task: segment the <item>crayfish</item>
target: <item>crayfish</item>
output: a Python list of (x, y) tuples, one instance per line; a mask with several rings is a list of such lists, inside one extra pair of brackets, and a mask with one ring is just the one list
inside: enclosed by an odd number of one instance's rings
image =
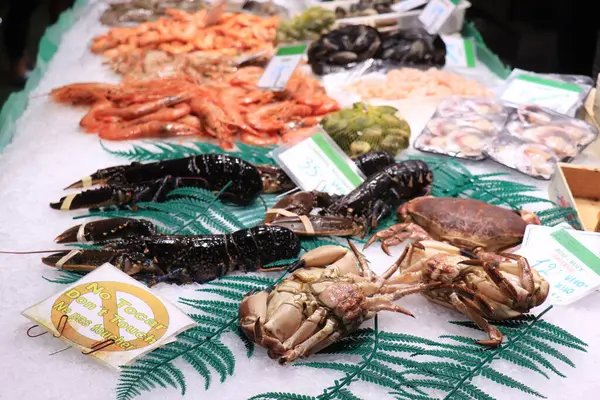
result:
[(189, 283), (193, 282), (202, 283), (235, 271), (277, 271), (283, 268), (274, 268), (262, 269), (264, 265), (277, 261), (296, 257), (300, 250), (299, 239), (294, 233), (284, 228), (259, 226), (234, 232), (230, 234), (186, 236), (160, 234), (155, 225), (148, 221), (126, 218), (115, 218), (90, 222), (69, 229), (57, 237), (57, 243), (88, 242), (101, 246), (101, 250), (77, 250), (58, 252), (42, 259), (45, 264), (66, 270), (79, 271), (89, 271), (107, 262), (112, 264), (137, 279), (147, 281), (151, 284), (162, 282)]
[(275, 204), (272, 209), (267, 211), (265, 224), (285, 227), (300, 235), (323, 235), (352, 236), (366, 233), (371, 229), (376, 228), (382, 218), (389, 214), (392, 208), (402, 200), (411, 199), (427, 192), (433, 180), (432, 173), (425, 162), (418, 160), (409, 160), (390, 165), (380, 170), (347, 195), (343, 196), (333, 196), (320, 192), (300, 192), (285, 197)]

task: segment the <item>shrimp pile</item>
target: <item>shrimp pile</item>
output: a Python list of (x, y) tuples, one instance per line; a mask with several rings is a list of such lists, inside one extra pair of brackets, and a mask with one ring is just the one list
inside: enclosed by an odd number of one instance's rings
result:
[(236, 71), (241, 61), (246, 65), (252, 65), (265, 66), (272, 55), (272, 51), (253, 55), (249, 61), (249, 55), (235, 56), (234, 52), (220, 51), (195, 52), (184, 54), (174, 55), (158, 50), (150, 50), (138, 49), (128, 53), (122, 53), (110, 59), (107, 63), (114, 71), (122, 75), (124, 83), (132, 82), (147, 79), (155, 79), (167, 77), (186, 77), (198, 83), (205, 83), (214, 80), (219, 80), (223, 77)]
[(189, 79), (177, 77), (118, 84), (86, 83), (71, 84), (53, 90), (50, 95), (53, 100), (60, 103), (91, 106), (90, 111), (80, 120), (80, 125), (87, 133), (98, 133), (100, 138), (108, 140), (124, 140), (157, 137), (190, 136), (203, 136), (216, 139), (220, 146), (227, 149), (232, 148), (236, 139), (248, 144), (263, 146), (292, 141), (307, 135), (325, 114), (339, 110), (339, 106), (335, 100), (327, 96), (324, 89), (317, 80), (298, 72), (289, 81), (286, 89), (280, 93), (258, 89), (256, 85), (264, 70), (260, 67), (244, 67), (231, 74), (224, 76), (221, 81), (208, 84), (198, 84)]
[(234, 13), (223, 13), (217, 23), (209, 26), (206, 22), (207, 10), (203, 9), (196, 13), (189, 13), (175, 9), (167, 9), (166, 14), (170, 17), (160, 18), (156, 21), (142, 23), (134, 27), (119, 27), (111, 29), (108, 33), (95, 37), (91, 46), (91, 52), (100, 53), (107, 57), (113, 57), (119, 54), (131, 52), (137, 49), (158, 49), (171, 54), (182, 54), (197, 51), (209, 51), (213, 50), (243, 52), (254, 52), (272, 48), (279, 22), (279, 16), (265, 18), (250, 14)]
[(385, 78), (365, 78), (347, 86), (347, 90), (359, 94), (363, 100), (377, 98), (377, 99), (394, 100), (412, 98), (445, 97), (453, 95), (479, 97), (492, 97), (493, 94), (482, 85), (472, 80), (464, 78), (456, 74), (432, 68), (425, 71), (411, 68), (403, 68), (389, 71)]

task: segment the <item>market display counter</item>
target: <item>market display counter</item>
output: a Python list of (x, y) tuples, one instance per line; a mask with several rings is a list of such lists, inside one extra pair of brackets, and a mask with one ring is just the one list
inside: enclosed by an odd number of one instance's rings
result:
[[(532, 310), (529, 317), (518, 321), (498, 324), (507, 337), (502, 347), (484, 350), (470, 339), (483, 339), (484, 333), (467, 327), (466, 318), (457, 312), (432, 303), (419, 295), (408, 296), (397, 302), (414, 314), (415, 318), (382, 311), (375, 321), (364, 322), (363, 329), (334, 354), (318, 354), (288, 366), (281, 366), (258, 346), (251, 352), (237, 333), (237, 303), (250, 288), (263, 289), (270, 281), (225, 278), (216, 285), (159, 283), (152, 291), (178, 305), (185, 313), (209, 315), (212, 319), (204, 321), (208, 333), (187, 341), (189, 348), (162, 354), (155, 365), (140, 363), (138, 373), (120, 374), (73, 349), (49, 356), (67, 345), (47, 334), (33, 339), (25, 333), (32, 324), (20, 312), (65, 287), (54, 282), (73, 278), (40, 263), (40, 255), (0, 255), (0, 260), (0, 331), (2, 378), (1, 399), (57, 399), (72, 396), (88, 399), (250, 399), (370, 399), (381, 398), (450, 399), (526, 399), (538, 397), (552, 400), (596, 398), (598, 386), (595, 370), (600, 334), (595, 311), (600, 300), (596, 292), (567, 306), (544, 304)], [(21, 251), (55, 249), (54, 237), (81, 221), (72, 218), (88, 214), (84, 211), (60, 212), (49, 209), (48, 204), (64, 195), (62, 188), (76, 179), (101, 168), (130, 162), (117, 152), (131, 151), (131, 142), (100, 142), (96, 135), (79, 132), (76, 125), (87, 110), (52, 103), (47, 96), (52, 89), (72, 82), (118, 82), (118, 77), (107, 69), (101, 58), (88, 52), (91, 38), (106, 31), (98, 20), (103, 8), (100, 2), (87, 5), (79, 3), (58, 22), (64, 28), (51, 27), (43, 41), (36, 71), (23, 94), (14, 95), (2, 113), (0, 145), (8, 143), (0, 156), (0, 250)], [(490, 161), (471, 162), (427, 157), (447, 185), (468, 196), (469, 189), (487, 187), (500, 197), (511, 195), (497, 183), (486, 186), (486, 182), (501, 180), (533, 186), (525, 195), (548, 200), (548, 181), (534, 179)], [(396, 108), (412, 128), (411, 146), (401, 156), (432, 157), (414, 149), (412, 144), (435, 110), (439, 100), (378, 101)], [(374, 245), (363, 252), (375, 274), (385, 271), (403, 251), (402, 247), (393, 247), (391, 258)], [(600, 167), (600, 153), (597, 141), (588, 147), (572, 164)], [(468, 74), (482, 81), (493, 82), (492, 88), (503, 81), (481, 63)], [(257, 201), (251, 211), (231, 210), (238, 220), (248, 223), (262, 206)], [(555, 199), (527, 204), (524, 208), (537, 212), (556, 208)], [(134, 144), (155, 151), (164, 151), (145, 141)], [(336, 83), (325, 81), (328, 91), (335, 93)], [(281, 273), (259, 274), (276, 280)], [(204, 217), (196, 213), (190, 220), (202, 221)], [(18, 103), (28, 105), (20, 116)], [(177, 146), (181, 142), (171, 139), (166, 141)], [(529, 260), (532, 267), (540, 260)]]

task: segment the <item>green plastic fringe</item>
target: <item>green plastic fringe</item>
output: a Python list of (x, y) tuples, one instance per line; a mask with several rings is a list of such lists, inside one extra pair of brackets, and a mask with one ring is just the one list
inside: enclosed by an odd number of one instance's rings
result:
[(38, 85), (46, 71), (49, 63), (54, 56), (59, 47), (63, 34), (71, 28), (88, 4), (88, 0), (76, 0), (74, 6), (61, 14), (57, 22), (53, 25), (48, 27), (40, 40), (36, 64), (36, 67), (30, 76), (23, 90), (11, 94), (0, 111), (0, 152), (11, 141), (15, 133), (17, 120), (19, 119), (27, 107), (29, 102), (29, 95)]

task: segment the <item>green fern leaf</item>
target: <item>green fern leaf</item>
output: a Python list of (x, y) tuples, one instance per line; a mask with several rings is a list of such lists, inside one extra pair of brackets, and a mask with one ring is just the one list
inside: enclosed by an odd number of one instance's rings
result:
[(417, 354), (413, 354), (412, 356), (419, 355), (433, 356), (439, 358), (446, 358), (450, 359), (455, 360), (464, 364), (471, 365), (480, 365), (482, 357), (485, 357), (485, 354), (473, 353), (475, 354), (468, 354), (468, 353), (451, 350), (439, 350), (435, 349), (433, 350), (426, 350)]
[(542, 370), (533, 362), (518, 352), (514, 351), (510, 349), (505, 349), (504, 351), (500, 351), (497, 353), (499, 357), (519, 366), (532, 370), (540, 374), (549, 379), (549, 376)]
[(207, 350), (219, 356), (223, 361), (226, 367), (226, 370), (229, 375), (233, 375), (235, 366), (235, 357), (231, 350), (227, 347), (221, 343), (217, 341), (218, 342), (207, 342)]
[(361, 399), (353, 394), (353, 393), (346, 389), (339, 389), (335, 394), (335, 398), (339, 399), (340, 400), (361, 400)]
[(556, 369), (552, 363), (547, 360), (544, 356), (529, 346), (523, 343), (516, 343), (512, 346), (514, 350), (523, 356), (527, 357), (533, 361), (552, 371), (556, 374), (564, 378), (566, 376)]
[(397, 344), (383, 341), (378, 344), (378, 348), (383, 351), (394, 352), (401, 351), (413, 353), (419, 353), (425, 350), (425, 348), (421, 346), (418, 346), (405, 344), (401, 346)]
[[(261, 288), (265, 288), (271, 285), (275, 282), (275, 279), (263, 276), (253, 275), (237, 275), (233, 276), (229, 275), (230, 276), (224, 276), (217, 281), (229, 282), (234, 283), (252, 283), (256, 284), (256, 286)], [(210, 281), (209, 283), (218, 282), (216, 281)]]
[(209, 288), (201, 288), (203, 289), (198, 289), (197, 291), (216, 294), (229, 299), (237, 301), (241, 301), (244, 295), (245, 294), (237, 291), (221, 289)]
[(75, 283), (85, 275), (85, 273), (82, 273), (62, 270), (59, 276), (53, 279), (47, 278), (43, 276), (41, 277), (45, 280), (52, 283), (68, 285)]
[(583, 229), (579, 223), (576, 218), (576, 211), (572, 208), (568, 208), (554, 207), (549, 209), (536, 212), (541, 221), (543, 225), (552, 226), (556, 225), (562, 222), (568, 222), (577, 229)]
[(292, 393), (274, 392), (269, 392), (263, 394), (257, 395), (250, 398), (247, 400), (315, 400), (315, 397), (297, 394)]
[(415, 395), (415, 394), (403, 391), (396, 391), (394, 392), (389, 392), (389, 395), (394, 396), (399, 400), (436, 400), (432, 398), (432, 397), (420, 395)]
[(585, 348), (577, 344), (573, 343), (573, 341), (569, 339), (564, 339), (564, 336), (550, 330), (546, 330), (541, 328), (536, 325), (529, 331), (529, 335), (530, 335), (536, 338), (541, 339), (568, 347), (574, 349), (579, 350), (583, 352), (588, 352)]
[(207, 283), (211, 286), (216, 287), (222, 287), (240, 291), (246, 293), (256, 288), (257, 288), (256, 284), (252, 283), (230, 282), (232, 281), (215, 280)]
[(328, 369), (348, 373), (354, 373), (358, 366), (344, 363), (314, 362), (303, 362), (295, 364), (298, 366), (302, 366), (319, 369)]
[(562, 328), (542, 320), (536, 324), (536, 327), (548, 332), (552, 333), (553, 335), (571, 343), (583, 346), (588, 346), (588, 344), (583, 341)]
[(396, 388), (400, 384), (404, 384), (406, 381), (398, 372), (383, 364), (375, 360), (373, 360), (367, 364), (366, 369), (370, 370), (373, 373), (386, 378), (396, 383)]
[(447, 391), (454, 389), (453, 385), (449, 383), (442, 380), (430, 379), (416, 379), (410, 381), (411, 385), (417, 387)]
[(496, 400), (496, 399), (479, 389), (479, 388), (468, 382), (464, 382), (460, 387), (459, 391), (463, 393), (471, 398), (478, 400)]
[(231, 302), (220, 301), (214, 300), (201, 300), (184, 298), (180, 298), (179, 301), (181, 303), (213, 315), (222, 315), (223, 313), (230, 314), (237, 314), (239, 306), (239, 304)]
[(191, 314), (190, 317), (200, 324), (217, 327), (228, 322), (227, 318), (204, 315), (195, 314)]
[(567, 357), (551, 346), (546, 343), (536, 339), (530, 336), (522, 337), (522, 340), (527, 346), (535, 349), (539, 351), (547, 354), (563, 362), (572, 367), (575, 367), (575, 364)]
[(202, 347), (199, 347), (192, 351), (203, 359), (219, 374), (220, 378), (220, 382), (223, 383), (226, 379), (229, 371), (227, 366), (222, 359), (211, 351)]
[[(376, 372), (371, 371), (365, 368), (360, 371), (355, 376), (364, 381), (372, 383), (385, 387), (392, 389), (396, 389), (399, 383), (391, 379)], [(366, 366), (368, 367), (371, 363)]]
[(143, 372), (142, 375), (137, 367), (136, 369), (126, 366), (122, 366), (122, 377), (117, 386), (117, 400), (129, 400), (142, 393), (140, 389), (144, 390), (148, 387), (152, 387), (152, 384), (157, 384), (165, 388), (170, 386), (176, 389), (180, 389), (182, 396), (185, 392), (185, 384), (181, 385), (183, 377), (181, 371), (170, 363), (165, 363), (155, 368), (155, 364), (148, 363), (146, 368), (143, 367), (144, 363), (142, 363), (142, 368)]
[(255, 343), (248, 339), (241, 329), (242, 328), (238, 325), (234, 331), (234, 332), (240, 339), (243, 342), (246, 349), (246, 354), (249, 359), (254, 354), (255, 348)]
[(410, 343), (426, 345), (436, 345), (437, 342), (431, 340), (416, 336), (407, 334), (396, 333), (386, 332), (380, 332), (379, 336), (380, 340), (388, 342), (405, 343)]
[(489, 367), (485, 366), (480, 369), (481, 376), (485, 377), (491, 380), (496, 383), (512, 388), (517, 389), (521, 391), (538, 397), (547, 398), (541, 394), (528, 386), (508, 376)]
[(187, 362), (204, 378), (205, 384), (205, 390), (209, 389), (211, 382), (211, 374), (203, 359), (199, 355), (190, 352), (183, 355), (182, 358)]

